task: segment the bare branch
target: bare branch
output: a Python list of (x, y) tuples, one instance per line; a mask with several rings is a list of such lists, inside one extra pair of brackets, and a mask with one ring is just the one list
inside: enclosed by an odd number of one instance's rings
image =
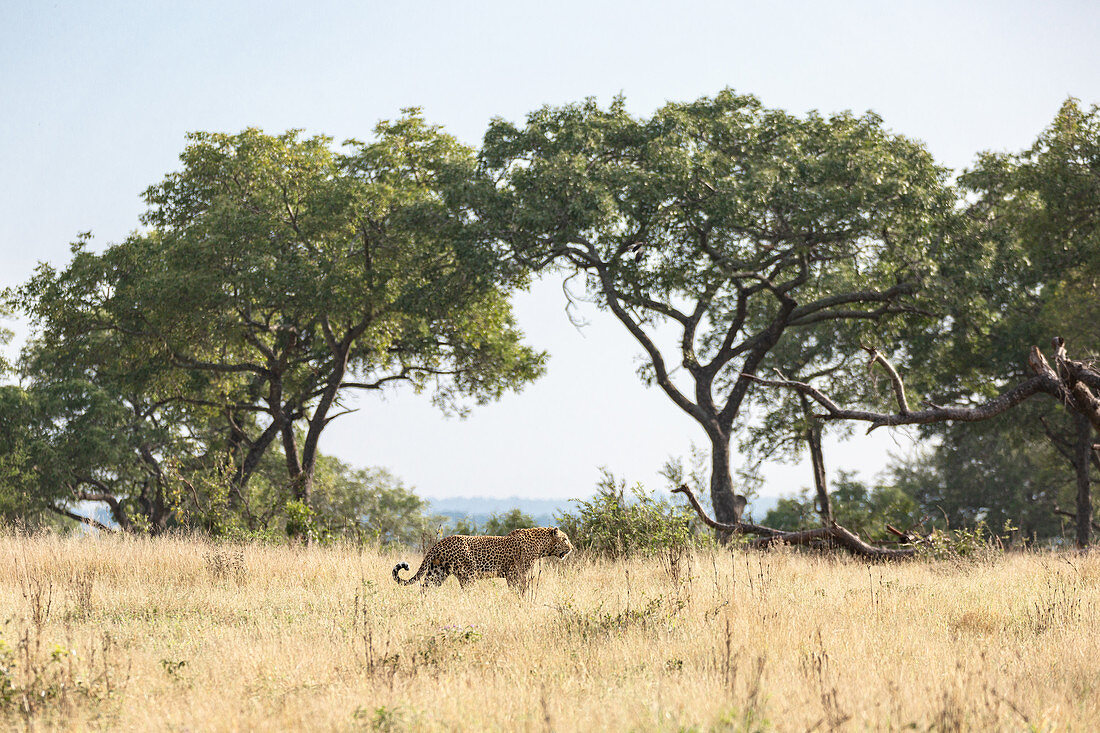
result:
[(905, 387), (901, 378), (896, 370), (886, 357), (879, 352), (873, 347), (861, 344), (861, 347), (869, 354), (868, 371), (870, 373), (876, 363), (880, 364), (890, 377), (899, 409), (900, 415), (908, 415), (910, 411), (906, 395)]
[(1061, 393), (1059, 386), (1044, 375), (1038, 375), (1029, 379), (997, 397), (978, 406), (940, 406), (927, 403), (927, 409), (900, 414), (891, 414), (842, 408), (814, 387), (806, 383), (790, 380), (779, 380), (765, 379), (747, 374), (741, 375), (748, 380), (767, 386), (791, 389), (807, 395), (825, 408), (826, 412), (815, 416), (828, 420), (857, 420), (871, 423), (868, 433), (879, 427), (933, 423), (949, 421), (974, 422), (991, 418), (1021, 403), (1030, 397), (1041, 392), (1058, 397)]
[(701, 407), (686, 397), (673, 383), (668, 372), (663, 355), (649, 336), (640, 325), (624, 308), (620, 300), (621, 296), (612, 281), (605, 264), (597, 261), (595, 265), (608, 306), (614, 314), (642, 346), (649, 356), (654, 368), (658, 384), (674, 403), (701, 423), (705, 424), (710, 418)]
[(782, 535), (782, 531), (762, 526), (744, 522), (739, 522), (735, 524), (726, 524), (717, 522), (709, 517), (691, 490), (685, 483), (671, 491), (674, 493), (683, 493), (691, 504), (702, 521), (707, 525), (715, 529), (726, 532), (758, 534), (767, 537), (776, 537)]
[(82, 523), (86, 525), (102, 531), (113, 533), (118, 533), (117, 529), (104, 524), (93, 518), (83, 516), (63, 508), (50, 504), (46, 504), (47, 509), (57, 514)]
[(750, 545), (757, 547), (766, 547), (774, 543), (799, 544), (807, 544), (819, 542), (832, 542), (845, 548), (854, 554), (866, 557), (880, 559), (899, 559), (912, 557), (920, 551), (920, 547), (886, 548), (873, 546), (862, 540), (859, 536), (834, 522), (825, 527), (798, 532), (786, 532), (747, 523), (727, 524), (716, 522), (707, 515), (689, 487), (682, 485), (672, 491), (684, 494), (704, 523), (713, 528), (728, 532), (748, 532), (763, 535), (761, 538), (751, 541)]

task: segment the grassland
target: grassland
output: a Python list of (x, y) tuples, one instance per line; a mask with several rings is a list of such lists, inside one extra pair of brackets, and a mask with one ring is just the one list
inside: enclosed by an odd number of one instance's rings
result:
[(6, 727), (133, 730), (681, 730), (1095, 729), (1100, 714), (1100, 557), (1022, 553), (978, 563), (926, 562), (870, 565), (851, 560), (783, 552), (699, 551), (682, 556), (611, 562), (581, 556), (543, 561), (527, 593), (511, 593), (500, 580), (484, 580), (465, 593), (453, 581), (432, 592), (393, 584), (389, 571), (401, 558), (417, 564), (416, 554), (341, 547), (225, 546), (187, 539), (69, 538), (0, 536), (0, 657), (0, 701)]

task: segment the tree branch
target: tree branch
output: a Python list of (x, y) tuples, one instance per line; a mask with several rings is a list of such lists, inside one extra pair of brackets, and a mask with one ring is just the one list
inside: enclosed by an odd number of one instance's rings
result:
[(106, 525), (92, 518), (83, 516), (52, 504), (45, 504), (47, 509), (57, 514), (82, 523), (86, 525), (102, 531), (113, 533), (117, 533), (118, 529)]
[[(1056, 504), (1051, 511), (1056, 515), (1064, 516), (1074, 520), (1076, 522), (1077, 518), (1077, 514), (1075, 513), (1060, 509)], [(1100, 523), (1098, 523), (1094, 520), (1090, 520), (1091, 527), (1095, 530), (1100, 531)]]
[(705, 414), (701, 407), (687, 398), (671, 381), (663, 356), (657, 347), (641, 327), (622, 306), (619, 293), (612, 282), (605, 264), (597, 261), (595, 265), (608, 306), (615, 315), (642, 346), (649, 356), (654, 368), (658, 384), (674, 403), (702, 424), (706, 424), (712, 417)]
[(898, 559), (912, 557), (920, 551), (920, 547), (886, 548), (873, 546), (862, 540), (859, 536), (834, 522), (825, 527), (797, 532), (786, 532), (747, 523), (729, 524), (719, 523), (708, 517), (691, 490), (685, 484), (672, 491), (684, 494), (704, 523), (713, 528), (721, 531), (738, 533), (747, 532), (763, 535), (760, 539), (750, 541), (750, 545), (756, 547), (767, 547), (776, 542), (791, 544), (807, 544), (825, 541), (836, 543), (856, 555), (878, 559)]
[(740, 522), (733, 524), (720, 523), (710, 518), (700, 504), (692, 491), (685, 483), (671, 491), (674, 493), (683, 493), (693, 507), (700, 518), (707, 526), (725, 532), (758, 534), (767, 537), (775, 537), (783, 535), (782, 531), (750, 523)]
[(893, 302), (897, 297), (915, 292), (916, 288), (914, 283), (901, 283), (884, 291), (868, 290), (843, 293), (827, 297), (799, 306), (792, 312), (791, 317), (792, 324), (798, 322), (812, 314), (838, 306), (858, 303)]
[(861, 348), (865, 350), (870, 357), (867, 367), (870, 375), (875, 364), (880, 364), (890, 377), (899, 409), (899, 414), (908, 415), (910, 411), (907, 399), (905, 386), (899, 374), (889, 360), (873, 347), (861, 344)]
[(783, 379), (777, 380), (765, 379), (749, 374), (742, 374), (743, 378), (767, 386), (792, 389), (806, 395), (824, 407), (826, 411), (815, 416), (828, 420), (857, 420), (871, 423), (868, 433), (879, 427), (919, 424), (927, 424), (949, 421), (973, 422), (991, 418), (1021, 403), (1030, 397), (1041, 392), (1060, 397), (1060, 390), (1058, 384), (1045, 375), (1036, 375), (999, 396), (980, 405), (970, 407), (958, 406), (943, 407), (929, 403), (927, 409), (900, 414), (890, 414), (842, 408), (814, 387), (806, 383)]

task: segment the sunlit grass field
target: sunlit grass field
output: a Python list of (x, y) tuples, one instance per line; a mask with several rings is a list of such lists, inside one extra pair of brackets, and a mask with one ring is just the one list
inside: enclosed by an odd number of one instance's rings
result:
[(483, 580), (464, 593), (453, 578), (433, 592), (394, 584), (389, 572), (400, 559), (418, 567), (419, 554), (347, 547), (220, 546), (197, 540), (36, 536), (0, 535), (1, 701), (4, 727), (131, 730), (830, 730), (1095, 730), (1100, 720), (1100, 558), (1049, 554), (1017, 554), (976, 563), (920, 561), (871, 565), (844, 557), (718, 549), (647, 559), (608, 561), (581, 556), (540, 561), (527, 593), (511, 592), (501, 580)]

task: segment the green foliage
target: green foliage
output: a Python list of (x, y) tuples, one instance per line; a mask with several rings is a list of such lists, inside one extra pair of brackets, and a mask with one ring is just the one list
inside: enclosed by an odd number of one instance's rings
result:
[(507, 512), (492, 513), (482, 526), (481, 530), (482, 534), (503, 536), (516, 529), (535, 527), (535, 522), (532, 517), (524, 513), (517, 507)]
[(312, 540), (317, 538), (316, 517), (315, 511), (300, 499), (289, 499), (285, 505), (285, 530), (287, 537)]
[(556, 517), (557, 524), (571, 539), (575, 546), (600, 555), (613, 558), (639, 554), (649, 554), (701, 540), (704, 535), (698, 532), (693, 513), (685, 506), (672, 504), (668, 499), (656, 498), (640, 484), (636, 484), (627, 491), (626, 481), (617, 479), (605, 469), (594, 496), (588, 500), (573, 500), (577, 508), (575, 513), (565, 513)]
[(517, 507), (507, 512), (491, 514), (482, 527), (482, 533), (490, 535), (506, 535), (516, 529), (535, 527), (535, 520), (530, 516), (524, 513)]
[(1100, 332), (1095, 327), (1100, 318), (1100, 219), (1095, 215), (1100, 206), (1100, 108), (1082, 109), (1075, 99), (1067, 99), (1050, 125), (1029, 149), (1017, 154), (984, 154), (960, 179), (972, 200), (969, 209), (970, 235), (979, 241), (990, 273), (972, 294), (971, 316), (954, 325), (953, 338), (945, 342), (954, 358), (950, 364), (965, 378), (1016, 378), (1027, 373), (1026, 354), (1031, 344), (1048, 345), (1052, 336), (1063, 335), (1075, 354), (1100, 354)]
[(956, 198), (946, 174), (921, 143), (890, 132), (876, 114), (793, 115), (728, 89), (690, 103), (668, 103), (648, 118), (632, 117), (621, 97), (603, 109), (594, 100), (533, 111), (522, 126), (495, 119), (486, 134), (480, 158), (498, 184), (482, 213), (520, 260), (534, 267), (553, 265), (584, 279), (587, 297), (617, 318), (646, 352), (640, 374), (701, 425), (712, 444), (715, 506), (728, 514), (734, 488), (725, 455), (732, 434), (748, 422), (744, 409), (752, 403), (776, 415), (766, 445), (783, 446), (802, 429), (803, 412), (768, 392), (752, 398), (751, 376), (774, 367), (804, 378), (836, 374), (837, 383), (851, 384), (854, 367), (849, 358), (863, 340), (894, 345), (903, 325), (938, 310), (943, 293), (938, 289), (940, 262), (963, 259), (950, 251), (959, 240), (948, 236), (957, 219)]
[(1071, 465), (1053, 450), (1046, 436), (1028, 436), (1027, 421), (1034, 413), (1022, 408), (1019, 414), (1008, 414), (987, 423), (952, 427), (946, 430), (939, 444), (891, 467), (894, 485), (914, 498), (933, 525), (943, 529), (973, 528), (982, 521), (989, 527), (1000, 528), (1010, 524), (1018, 528), (1018, 537), (1024, 544), (1062, 536), (1065, 520), (1052, 513), (1055, 506), (1072, 507), (1076, 489)]
[[(950, 530), (935, 529), (929, 536), (929, 544), (924, 550), (924, 555), (933, 559), (961, 564), (978, 564), (991, 561), (1003, 554), (1004, 546), (1001, 537), (992, 532), (984, 520), (980, 520), (972, 526)], [(1003, 529), (1004, 536), (1010, 534), (1016, 529), (1007, 523)]]
[[(249, 528), (240, 509), (234, 509), (229, 499), (232, 490), (231, 477), (223, 472), (207, 475), (207, 481), (192, 485), (205, 511), (195, 511), (195, 502), (186, 503), (189, 522), (215, 536), (236, 540), (276, 540), (283, 537), (328, 541), (340, 538), (366, 543), (412, 545), (438, 520), (426, 514), (428, 503), (386, 469), (378, 468), (357, 469), (333, 457), (321, 455), (318, 460), (312, 502), (308, 505), (299, 499), (286, 499), (285, 479), (277, 465), (262, 467), (246, 494), (251, 512), (264, 508), (254, 528)], [(272, 464), (279, 464), (281, 457), (273, 454)]]
[[(871, 541), (889, 540), (894, 537), (884, 528), (888, 524), (905, 531), (918, 523), (921, 518), (917, 501), (895, 485), (882, 485), (872, 488), (856, 479), (850, 472), (839, 471), (830, 491), (835, 522)], [(802, 530), (820, 526), (821, 522), (815, 503), (815, 497), (808, 488), (803, 490), (800, 496), (781, 498), (776, 507), (768, 512), (763, 523), (767, 526), (790, 531)]]
[(36, 407), (33, 402), (33, 397), (20, 387), (6, 385), (0, 387), (0, 442), (3, 446), (0, 456), (0, 517), (5, 522), (33, 526), (44, 518), (45, 508), (44, 503), (37, 490), (40, 484), (37, 471), (38, 459), (42, 454), (44, 446), (37, 434)]
[[(280, 515), (294, 531), (332, 533), (331, 521), (311, 508), (322, 431), (340, 412), (349, 389), (381, 390), (400, 382), (430, 393), (440, 408), (461, 413), (541, 375), (545, 356), (522, 344), (507, 298), (512, 288), (525, 284), (525, 273), (508, 262), (471, 207), (484, 183), (473, 152), (413, 111), (407, 110), (400, 119), (379, 124), (372, 142), (349, 141), (340, 149), (327, 136), (304, 137), (298, 130), (272, 136), (252, 128), (237, 134), (191, 133), (179, 169), (145, 191), (144, 230), (94, 253), (85, 234), (73, 245), (73, 259), (61, 270), (45, 265), (7, 300), (28, 314), (38, 333), (23, 357), (24, 375), (40, 406), (47, 451), (56, 457), (33, 490), (42, 506), (63, 505), (74, 496), (104, 496), (121, 528), (162, 532), (185, 516), (217, 532), (263, 532)], [(258, 472), (269, 471), (272, 445), (282, 445), (284, 480), (265, 478), (256, 492), (247, 487)], [(393, 533), (386, 527), (375, 527), (379, 538)]]
[[(1100, 107), (1086, 109), (1070, 98), (1030, 148), (1018, 153), (984, 153), (960, 178), (965, 216), (955, 219), (949, 235), (958, 245), (944, 249), (934, 286), (942, 296), (938, 319), (899, 334), (906, 347), (899, 356), (911, 395), (943, 405), (988, 399), (1031, 375), (1026, 359), (1031, 346), (1047, 347), (1053, 336), (1065, 336), (1071, 355), (1087, 359), (1100, 351), (1100, 217)], [(932, 448), (894, 466), (893, 485), (912, 499), (940, 530), (976, 532), (978, 527), (1016, 526), (1023, 543), (1061, 537), (1066, 520), (1053, 513), (1074, 504), (1073, 427), (1062, 404), (1037, 397), (996, 419), (980, 424), (938, 424), (922, 429), (941, 438)], [(784, 505), (783, 512), (796, 515), (798, 506)], [(845, 394), (842, 388), (831, 384), (834, 398)], [(775, 433), (775, 422), (762, 431)], [(888, 397), (878, 405), (894, 405)]]
[(432, 519), (426, 513), (428, 502), (418, 496), (396, 476), (382, 468), (354, 469), (335, 458), (324, 457), (319, 463), (314, 493), (312, 522), (315, 530), (328, 537), (339, 536), (384, 544), (415, 544), (432, 524)]
[[(973, 255), (957, 265), (947, 284), (959, 291), (955, 309), (929, 341), (911, 341), (910, 348), (924, 366), (909, 380), (919, 394), (941, 404), (987, 398), (1031, 375), (1026, 361), (1030, 346), (1046, 348), (1053, 336), (1064, 336), (1072, 356), (1088, 358), (1100, 350), (1100, 217), (1100, 108), (1086, 109), (1070, 98), (1031, 147), (1018, 153), (984, 153), (959, 179), (967, 198), (964, 236)], [(1053, 514), (1054, 508), (1073, 505), (1072, 428), (1062, 405), (1038, 397), (983, 425), (943, 425), (931, 427), (942, 439), (932, 450), (896, 468), (897, 482), (939, 520), (954, 528), (972, 527), (981, 521), (998, 528), (1008, 521), (1018, 526), (1025, 542), (1061, 536), (1063, 520)]]
[(483, 524), (479, 524), (475, 519), (468, 516), (454, 520), (450, 533), (468, 535), (487, 535), (504, 536), (516, 529), (530, 528), (536, 526), (535, 519), (518, 508), (514, 508), (508, 511), (490, 514)]
[(444, 532), (446, 534), (472, 535), (483, 534), (475, 518), (466, 516), (453, 521), (453, 526)]

